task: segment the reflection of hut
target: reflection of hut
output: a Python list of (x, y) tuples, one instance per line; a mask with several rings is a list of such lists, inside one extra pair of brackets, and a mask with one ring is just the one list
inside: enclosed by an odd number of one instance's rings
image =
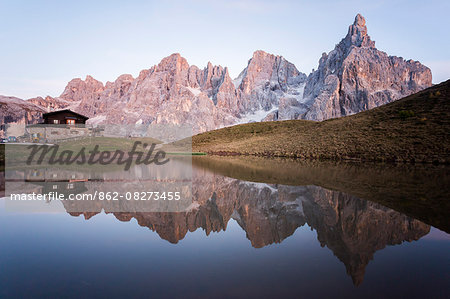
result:
[(44, 171), (41, 169), (33, 169), (31, 170), (27, 170), (25, 174), (25, 181), (44, 181), (45, 179), (45, 171)]
[(41, 194), (48, 194), (51, 192), (56, 192), (59, 194), (63, 194), (67, 198), (71, 194), (79, 194), (88, 191), (84, 181), (71, 182), (69, 181), (38, 181), (32, 182), (34, 185), (38, 185), (42, 187)]
[(48, 169), (42, 168), (40, 169), (33, 169), (25, 171), (25, 182), (35, 185), (41, 186), (41, 194), (47, 194), (50, 192), (57, 192), (66, 196), (70, 194), (74, 194), (83, 193), (88, 190), (85, 184), (89, 179), (89, 176), (83, 173), (76, 172), (72, 172), (56, 169)]
[(36, 168), (34, 169), (27, 169), (24, 174), (25, 180), (27, 182), (46, 181), (50, 182), (57, 181), (66, 181), (70, 182), (85, 181), (89, 180), (89, 174), (78, 172), (71, 171), (60, 169)]

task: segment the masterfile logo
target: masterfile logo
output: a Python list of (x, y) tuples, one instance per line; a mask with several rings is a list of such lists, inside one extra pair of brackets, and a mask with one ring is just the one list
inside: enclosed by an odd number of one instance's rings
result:
[[(79, 213), (104, 211), (111, 212), (179, 212), (187, 210), (192, 202), (192, 164), (191, 129), (167, 125), (140, 125), (109, 125), (102, 127), (94, 127), (84, 126), (79, 128), (57, 125), (40, 125), (24, 126), (23, 133), (14, 144), (7, 144), (5, 148), (5, 193), (9, 199), (6, 206), (10, 211), (47, 212), (51, 210)], [(37, 135), (40, 142), (33, 142)]]
[[(156, 143), (149, 144), (138, 141), (135, 141), (130, 151), (126, 152), (122, 150), (118, 149), (111, 151), (106, 150), (102, 151), (99, 150), (100, 145), (96, 144), (92, 150), (87, 150), (86, 147), (82, 147), (76, 152), (72, 150), (61, 150), (59, 145), (50, 146), (48, 145), (30, 145), (27, 149), (31, 150), (26, 162), (27, 165), (31, 165), (35, 160), (38, 166), (42, 164), (46, 158), (49, 165), (53, 165), (57, 164), (62, 165), (70, 165), (74, 164), (81, 165), (85, 164), (92, 165), (98, 164), (102, 165), (106, 165), (114, 163), (118, 165), (124, 165), (124, 170), (129, 170), (132, 164), (140, 165), (141, 164), (148, 165), (152, 163), (156, 165), (162, 165), (168, 163), (170, 158), (166, 158), (166, 152), (162, 150), (156, 150), (155, 152)], [(143, 151), (139, 151), (138, 147), (142, 147)]]

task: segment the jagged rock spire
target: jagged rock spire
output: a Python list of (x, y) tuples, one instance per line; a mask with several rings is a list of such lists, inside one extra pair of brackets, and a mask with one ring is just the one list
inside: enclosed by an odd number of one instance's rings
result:
[(367, 30), (365, 18), (361, 14), (357, 14), (353, 24), (349, 26), (348, 35), (340, 42), (345, 44), (346, 47), (356, 46), (357, 47), (375, 47), (375, 42), (371, 40), (369, 35), (367, 34)]
[(419, 63), (411, 60), (406, 61), (399, 57), (389, 56), (384, 52), (375, 49), (375, 42), (371, 40), (367, 32), (366, 22), (363, 15), (357, 14), (353, 23), (349, 26), (348, 33), (330, 53), (324, 53), (320, 59), (318, 70), (312, 73), (308, 78), (304, 93), (311, 105), (308, 112), (301, 117), (306, 119), (321, 120), (348, 115), (373, 108), (393, 101), (431, 86), (431, 70)]

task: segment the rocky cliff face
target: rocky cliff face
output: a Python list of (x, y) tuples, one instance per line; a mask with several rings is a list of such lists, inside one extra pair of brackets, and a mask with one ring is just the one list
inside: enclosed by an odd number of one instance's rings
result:
[[(306, 75), (298, 71), (296, 67), (281, 56), (277, 56), (261, 51), (256, 51), (251, 59), (249, 60), (248, 65), (234, 82), (239, 94), (242, 105), (239, 107), (241, 114), (251, 114), (257, 110), (268, 111), (279, 106), (281, 102), (285, 103), (291, 101), (297, 103), (302, 101), (303, 95), (303, 90), (306, 80)], [(278, 119), (289, 119), (294, 118), (299, 115), (294, 112), (290, 115), (281, 114), (286, 110), (281, 109)], [(292, 106), (294, 111), (296, 106)]]
[(71, 102), (90, 101), (95, 100), (97, 96), (103, 92), (104, 88), (103, 84), (99, 81), (88, 75), (84, 81), (79, 78), (72, 79), (67, 85), (60, 97), (61, 98)]
[(113, 82), (102, 83), (89, 76), (84, 80), (78, 78), (70, 81), (59, 98), (36, 98), (28, 100), (48, 111), (67, 108), (90, 117), (89, 122), (95, 124), (103, 123), (130, 124), (141, 123), (172, 124), (189, 126), (196, 133), (234, 124), (263, 120), (267, 121), (293, 119), (323, 120), (355, 113), (382, 105), (423, 89), (431, 85), (431, 71), (418, 62), (388, 55), (376, 49), (375, 44), (368, 35), (364, 17), (357, 15), (346, 36), (329, 54), (324, 53), (319, 61), (319, 67), (308, 76), (298, 71), (296, 67), (281, 56), (269, 54), (263, 51), (256, 51), (237, 79), (231, 80), (227, 67), (213, 66), (210, 62), (203, 70), (191, 65), (179, 54), (173, 54), (163, 59), (159, 64), (140, 72), (137, 78), (126, 74), (120, 76)]
[(48, 112), (58, 110), (65, 109), (71, 105), (72, 103), (61, 98), (55, 98), (48, 96), (44, 97), (46, 98), (39, 97), (28, 99), (27, 102), (32, 103), (44, 109)]
[(157, 65), (147, 70), (143, 70), (136, 79), (128, 75), (122, 75), (113, 83), (108, 82), (104, 88), (99, 82), (89, 77), (85, 81), (77, 79), (71, 81), (61, 97), (69, 101), (79, 101), (80, 105), (74, 109), (78, 112), (93, 117), (92, 122), (148, 123), (165, 124), (182, 124), (192, 126), (195, 133), (237, 123), (248, 114), (253, 115), (255, 111), (262, 110), (262, 116), (255, 120), (260, 121), (267, 111), (279, 105), (279, 99), (283, 97), (299, 100), (302, 96), (302, 92), (306, 79), (306, 75), (301, 73), (290, 63), (280, 56), (271, 55), (262, 51), (256, 51), (250, 60), (248, 66), (235, 81), (231, 80), (227, 67), (213, 66), (210, 62), (203, 70), (195, 66), (190, 66), (186, 60), (177, 53), (165, 58)]
[(88, 75), (85, 80), (77, 79), (70, 81), (60, 98), (69, 103), (74, 111), (90, 117), (89, 123), (115, 123), (130, 124), (141, 123), (172, 124), (192, 126), (194, 132), (204, 131), (235, 123), (238, 115), (236, 91), (226, 68), (209, 63), (205, 69), (201, 70), (195, 66), (189, 66), (186, 60), (177, 53), (165, 58), (158, 64), (149, 69), (141, 71), (138, 77), (134, 78), (130, 75), (122, 75), (113, 82), (108, 82), (104, 85)]
[(301, 118), (313, 120), (323, 120), (352, 114), (373, 108), (390, 102), (419, 91), (430, 86), (433, 82), (430, 69), (416, 61), (410, 60), (406, 61), (401, 57), (389, 56), (385, 53), (376, 49), (375, 44), (368, 35), (364, 17), (358, 14), (354, 22), (349, 28), (347, 36), (328, 54), (324, 53), (320, 59), (318, 69), (309, 75), (305, 89), (305, 100), (310, 106), (308, 110)]
[[(21, 100), (20, 98), (0, 96), (0, 125), (11, 123), (26, 124), (31, 124), (40, 122), (42, 119), (42, 114), (46, 112), (42, 107), (38, 106), (33, 103)], [(3, 128), (0, 133), (0, 134), (4, 133)]]
[[(107, 83), (105, 88), (89, 77), (84, 81), (78, 80), (68, 86), (63, 96), (67, 100), (71, 99), (81, 101), (75, 111), (95, 118), (90, 122), (152, 123), (185, 124), (193, 127), (194, 132), (209, 130), (240, 122), (247, 114), (254, 115), (254, 111), (262, 111), (262, 116), (253, 120), (259, 121), (274, 107), (278, 106), (280, 98), (290, 98), (297, 102), (302, 96), (302, 92), (306, 79), (306, 75), (301, 73), (290, 63), (280, 56), (271, 55), (262, 51), (256, 51), (245, 70), (241, 74), (237, 80), (232, 81), (227, 68), (220, 66), (214, 66), (209, 62), (204, 70), (188, 64), (186, 60), (177, 53), (165, 58), (157, 65), (147, 70), (143, 70), (135, 80), (129, 75), (120, 76), (114, 83)], [(88, 86), (90, 97), (83, 92), (78, 95), (79, 86)]]

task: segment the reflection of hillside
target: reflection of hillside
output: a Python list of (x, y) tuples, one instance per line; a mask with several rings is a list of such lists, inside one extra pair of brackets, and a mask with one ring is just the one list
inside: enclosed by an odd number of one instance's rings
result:
[[(158, 233), (160, 237), (175, 244), (189, 233), (201, 228), (208, 234), (225, 230), (230, 219), (236, 220), (245, 232), (253, 247), (259, 248), (274, 243), (279, 243), (294, 233), (297, 228), (307, 224), (317, 231), (318, 239), (322, 246), (327, 246), (345, 265), (355, 284), (360, 284), (363, 279), (365, 268), (375, 252), (389, 245), (399, 244), (404, 241), (417, 240), (429, 232), (430, 226), (385, 207), (379, 204), (359, 199), (341, 192), (328, 190), (321, 187), (309, 186), (270, 185), (262, 183), (252, 183), (214, 174), (204, 169), (194, 169), (193, 178), (193, 191), (194, 201), (189, 210), (177, 213), (112, 213), (121, 221), (129, 221), (134, 217), (140, 226), (146, 227)], [(100, 206), (98, 212), (70, 212), (74, 216), (84, 215), (87, 220), (102, 210)], [(103, 207), (106, 213), (110, 212), (107, 207)]]
[(367, 200), (378, 203), (450, 233), (450, 224), (448, 217), (450, 210), (450, 202), (447, 197), (450, 192), (450, 167), (446, 166), (420, 165), (399, 165), (359, 163), (307, 162), (285, 159), (274, 159), (254, 157), (223, 157), (206, 156), (202, 157), (193, 157), (193, 166), (206, 169), (222, 175), (242, 180), (274, 184), (295, 185), (316, 185), (327, 189), (340, 191)]

